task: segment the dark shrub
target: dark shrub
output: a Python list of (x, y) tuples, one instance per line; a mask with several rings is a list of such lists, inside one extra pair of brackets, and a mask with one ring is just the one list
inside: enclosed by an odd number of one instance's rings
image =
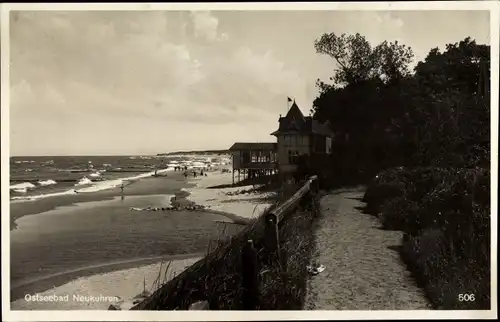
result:
[(414, 216), (418, 209), (418, 204), (402, 196), (387, 200), (383, 204), (379, 216), (384, 229), (399, 230), (404, 231), (412, 234), (412, 230), (408, 227), (414, 220), (413, 216)]
[[(435, 306), (444, 309), (488, 309), (490, 304), (490, 174), (488, 169), (479, 169), (416, 168), (403, 170), (392, 169), (381, 173), (374, 179), (365, 196), (366, 201), (374, 208), (379, 207), (381, 222), (385, 228), (401, 230), (405, 233), (403, 239), (402, 257)], [(458, 301), (458, 294), (474, 294), (476, 301)], [(385, 187), (393, 187), (393, 191)]]
[(363, 197), (363, 201), (367, 203), (367, 211), (372, 214), (377, 214), (381, 211), (381, 207), (384, 202), (389, 199), (403, 196), (406, 192), (406, 183), (405, 178), (408, 174), (405, 168), (401, 167), (393, 168), (381, 172), (370, 182)]
[[(420, 285), (425, 291), (436, 308), (447, 309), (488, 309), (490, 305), (489, 272), (489, 265), (477, 265), (473, 259), (460, 257), (455, 255), (453, 249), (455, 247), (451, 241), (447, 239), (441, 231), (437, 229), (424, 230), (421, 235), (414, 237), (410, 236), (403, 246), (402, 257), (414, 275)], [(457, 299), (459, 294), (474, 294), (475, 302), (461, 302)]]

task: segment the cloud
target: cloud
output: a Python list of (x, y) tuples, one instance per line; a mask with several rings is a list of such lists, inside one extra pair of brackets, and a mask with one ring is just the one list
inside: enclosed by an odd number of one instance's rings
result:
[[(417, 45), (424, 54), (437, 41), (428, 37), (430, 26), (421, 26), (421, 22), (429, 13), (347, 12), (292, 12), (160, 11), (73, 11), (69, 12), (51, 11), (30, 12), (22, 11), (15, 14), (11, 20), (11, 145), (13, 153), (81, 153), (144, 153), (137, 150), (153, 152), (171, 149), (220, 148), (236, 140), (272, 140), (268, 134), (276, 128), (278, 114), (286, 113), (286, 96), (294, 97), (306, 114), (318, 92), (314, 85), (316, 78), (325, 79), (333, 73), (334, 65), (331, 59), (316, 54), (313, 43), (323, 32), (348, 33), (359, 32), (374, 44), (386, 40), (402, 39), (403, 44)], [(482, 20), (476, 19), (471, 28), (465, 23), (448, 28), (459, 29), (455, 35), (469, 34), (472, 27), (482, 31)], [(451, 24), (444, 14), (436, 13), (432, 21)], [(446, 33), (442, 32), (438, 45), (444, 45)], [(104, 138), (109, 144), (97, 147), (96, 143)], [(421, 32), (416, 26), (428, 29)], [(462, 17), (456, 21), (470, 21)], [(304, 23), (296, 24), (300, 18)]]
[[(140, 14), (133, 16), (117, 16), (102, 14), (65, 13), (47, 17), (38, 13), (20, 17), (20, 21), (14, 25), (12, 46), (14, 49), (12, 57), (13, 68), (12, 77), (13, 86), (20, 82), (28, 83), (37, 93), (45, 91), (47, 85), (58, 89), (67, 99), (69, 108), (91, 111), (107, 111), (110, 107), (109, 102), (123, 99), (122, 112), (137, 112), (137, 105), (149, 96), (165, 91), (181, 93), (204, 77), (199, 70), (201, 63), (192, 57), (189, 49), (184, 45), (169, 42), (165, 16), (155, 12), (147, 18)], [(39, 94), (34, 100), (44, 105), (51, 105), (52, 101)], [(17, 92), (12, 92), (13, 99), (16, 100)], [(91, 96), (82, 96), (88, 92), (92, 92)]]
[(216, 17), (212, 15), (210, 11), (191, 11), (190, 16), (192, 20), (194, 33), (196, 37), (200, 37), (205, 39), (209, 41), (224, 40), (228, 40), (228, 34), (224, 33), (219, 34), (218, 29), (219, 21)]
[(201, 47), (192, 37), (181, 42), (175, 35), (182, 35), (187, 23), (192, 22), (198, 31), (194, 38), (202, 36), (209, 40), (229, 38), (227, 34), (218, 30), (218, 20), (208, 12), (195, 12), (188, 15), (168, 15), (160, 12), (123, 14), (100, 12), (95, 13), (69, 12), (53, 13), (19, 13), (18, 20), (12, 27), (13, 68), (11, 93), (13, 110), (13, 127), (19, 126), (25, 116), (39, 117), (56, 126), (60, 118), (70, 119), (74, 129), (84, 128), (98, 115), (102, 118), (113, 118), (113, 124), (127, 121), (131, 117), (144, 120), (154, 118), (168, 123), (179, 122), (195, 124), (215, 124), (222, 125), (243, 120), (249, 124), (261, 122), (263, 118), (275, 120), (277, 111), (283, 111), (286, 96), (302, 95), (305, 81), (296, 71), (288, 67), (270, 51), (257, 53), (248, 46), (219, 47)]

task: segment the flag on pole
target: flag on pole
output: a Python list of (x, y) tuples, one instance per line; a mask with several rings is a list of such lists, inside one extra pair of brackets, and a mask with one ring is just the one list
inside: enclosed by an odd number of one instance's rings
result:
[(292, 99), (289, 97), (287, 97), (287, 102), (292, 102)]

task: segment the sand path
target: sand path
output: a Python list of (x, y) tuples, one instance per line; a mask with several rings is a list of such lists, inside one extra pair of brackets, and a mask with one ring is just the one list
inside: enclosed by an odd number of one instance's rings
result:
[(327, 267), (323, 272), (309, 279), (305, 307), (305, 310), (404, 310), (431, 309), (422, 291), (415, 284), (410, 274), (400, 259), (398, 252), (390, 248), (401, 244), (402, 232), (379, 230), (380, 224), (377, 218), (362, 213), (355, 207), (361, 207), (365, 204), (360, 201), (364, 193), (359, 190), (332, 193), (325, 196), (319, 201), (322, 215), (317, 224), (316, 237), (316, 248), (312, 260)]

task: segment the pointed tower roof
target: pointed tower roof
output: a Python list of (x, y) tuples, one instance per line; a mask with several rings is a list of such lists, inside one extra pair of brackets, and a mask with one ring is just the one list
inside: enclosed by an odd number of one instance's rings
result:
[(289, 110), (286, 116), (284, 117), (287, 119), (291, 122), (294, 120), (300, 122), (304, 122), (305, 120), (304, 116), (300, 109), (294, 100), (292, 105)]
[(329, 128), (329, 124), (325, 124), (313, 119), (311, 116), (304, 116), (302, 112), (294, 100), (292, 105), (285, 116), (279, 118), (279, 129), (270, 134), (276, 136), (282, 133), (286, 133), (291, 132), (307, 134), (317, 134), (332, 137), (333, 134)]

